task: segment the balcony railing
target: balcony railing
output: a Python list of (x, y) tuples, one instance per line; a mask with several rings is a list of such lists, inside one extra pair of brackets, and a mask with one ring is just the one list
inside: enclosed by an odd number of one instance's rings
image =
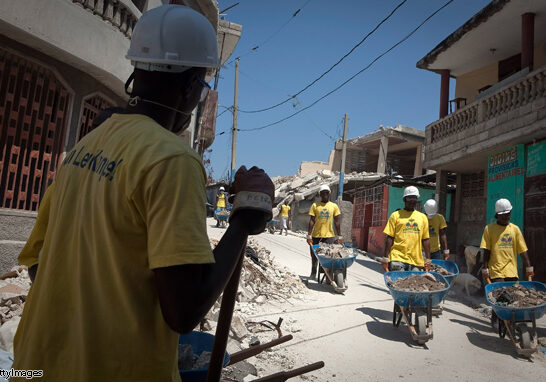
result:
[(134, 4), (129, 0), (72, 0), (72, 2), (80, 5), (105, 21), (110, 23), (126, 36), (130, 39), (133, 29), (141, 14)]
[(489, 96), (476, 101), (437, 121), (426, 127), (430, 130), (430, 143), (436, 143), (459, 133), (478, 124), (495, 118), (499, 116), (510, 112), (531, 103), (540, 98), (546, 98), (546, 67), (542, 67), (523, 78), (502, 88), (497, 92)]

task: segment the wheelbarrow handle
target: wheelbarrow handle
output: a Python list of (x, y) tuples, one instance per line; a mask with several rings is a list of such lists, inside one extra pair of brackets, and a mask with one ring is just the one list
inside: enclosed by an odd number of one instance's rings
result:
[(304, 374), (321, 368), (325, 365), (323, 361), (321, 361), (308, 365), (295, 369), (288, 371), (279, 372), (265, 377), (253, 380), (255, 382), (283, 382), (290, 378)]
[(227, 365), (231, 365), (256, 355), (271, 347), (275, 346), (293, 339), (293, 335), (286, 335), (279, 338), (273, 340), (269, 342), (248, 348), (237, 352), (230, 355), (230, 361)]

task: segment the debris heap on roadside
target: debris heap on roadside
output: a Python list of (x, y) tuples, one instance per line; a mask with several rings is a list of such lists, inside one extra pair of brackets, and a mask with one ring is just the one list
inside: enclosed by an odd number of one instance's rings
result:
[(27, 271), (21, 267), (15, 267), (13, 270), (4, 275), (3, 274), (4, 279), (0, 280), (0, 320), (2, 325), (14, 318), (22, 315), (25, 300), (29, 290), (31, 282)]
[(443, 267), (436, 264), (431, 264), (431, 268), (430, 271), (438, 273), (444, 276), (450, 276), (454, 274), (448, 271)]
[(316, 252), (319, 255), (328, 257), (333, 258), (340, 258), (349, 257), (354, 255), (353, 248), (348, 248), (340, 244), (335, 244), (319, 243), (319, 246)]
[(446, 288), (445, 284), (436, 280), (432, 274), (427, 273), (422, 275), (415, 275), (404, 278), (399, 279), (394, 282), (392, 281), (388, 281), (388, 285), (394, 289), (405, 291), (417, 292), (432, 291), (441, 290)]
[(528, 288), (520, 284), (513, 285), (515, 286), (504, 287), (494, 290), (488, 294), (489, 300), (493, 303), (497, 305), (515, 307), (529, 307), (538, 306), (546, 303), (546, 292)]

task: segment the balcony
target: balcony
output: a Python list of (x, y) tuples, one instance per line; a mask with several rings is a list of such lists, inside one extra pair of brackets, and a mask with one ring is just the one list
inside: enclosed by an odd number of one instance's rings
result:
[(425, 150), (425, 158), (424, 167), (431, 169), (438, 169), (456, 171), (482, 170), (486, 159), (488, 153), (497, 148), (518, 143), (526, 143), (546, 135), (546, 65), (523, 77), (502, 87), (497, 91), (471, 103), (426, 127)]

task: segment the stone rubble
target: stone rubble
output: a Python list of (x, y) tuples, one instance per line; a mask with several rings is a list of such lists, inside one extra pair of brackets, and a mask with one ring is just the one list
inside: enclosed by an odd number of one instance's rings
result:
[(496, 289), (488, 293), (489, 300), (494, 304), (503, 306), (518, 307), (532, 307), (541, 305), (546, 303), (546, 292), (533, 289), (527, 288), (520, 284), (517, 284), (513, 286)]
[(317, 254), (327, 257), (334, 258), (341, 258), (353, 256), (354, 252), (352, 248), (348, 248), (342, 245), (338, 244), (333, 244), (319, 243), (319, 247), (316, 251)]
[(446, 285), (440, 282), (436, 281), (433, 275), (429, 274), (424, 274), (422, 275), (416, 275), (398, 279), (394, 282), (388, 281), (389, 286), (393, 288), (398, 290), (415, 292), (432, 291), (441, 290), (446, 288)]
[(450, 276), (454, 274), (449, 272), (445, 269), (445, 268), (436, 264), (431, 264), (431, 266), (430, 271), (438, 273), (445, 276)]

